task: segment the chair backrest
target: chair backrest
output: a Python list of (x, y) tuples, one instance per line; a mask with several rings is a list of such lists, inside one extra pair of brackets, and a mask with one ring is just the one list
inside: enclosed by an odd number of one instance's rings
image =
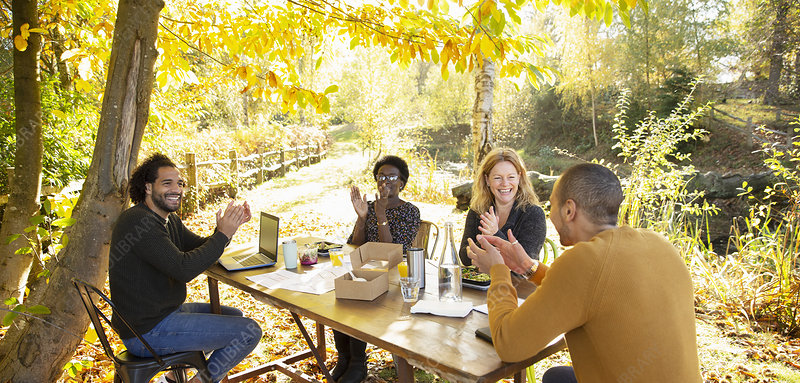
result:
[[(542, 256), (540, 260), (543, 264), (548, 264), (548, 258), (549, 260), (548, 252), (553, 254), (552, 255), (554, 261), (559, 254), (555, 243), (551, 238), (546, 238), (542, 248)], [(549, 246), (549, 251), (547, 250)]]
[[(431, 259), (434, 257), (439, 238), (439, 229), (437, 225), (430, 221), (422, 220), (420, 223), (416, 237), (412, 242), (413, 247), (421, 248), (425, 250), (426, 258)], [(435, 229), (433, 248), (429, 248), (431, 228)]]
[[(72, 281), (89, 316), (97, 334), (98, 338), (101, 342), (107, 356), (119, 364), (120, 360), (116, 356), (114, 350), (111, 346), (105, 331), (105, 324), (113, 330), (110, 319), (105, 315), (95, 303), (95, 296), (103, 300), (115, 311), (115, 307), (110, 299), (101, 291), (87, 282), (86, 282), (73, 277)], [(151, 347), (127, 321), (116, 312), (115, 313), (125, 325), (142, 343), (154, 357), (158, 364), (162, 365), (164, 364), (162, 360)]]

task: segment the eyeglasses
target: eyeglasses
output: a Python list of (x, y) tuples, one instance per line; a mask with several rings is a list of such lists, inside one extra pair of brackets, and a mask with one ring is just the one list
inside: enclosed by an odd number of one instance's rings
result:
[(391, 182), (395, 181), (400, 177), (397, 175), (392, 175), (388, 176), (384, 175), (379, 175), (376, 177), (377, 181), (387, 181)]

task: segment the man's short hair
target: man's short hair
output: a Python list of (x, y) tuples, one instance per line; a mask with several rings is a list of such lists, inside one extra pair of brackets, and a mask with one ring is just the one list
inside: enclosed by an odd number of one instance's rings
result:
[(136, 204), (144, 202), (146, 197), (146, 184), (155, 182), (158, 176), (158, 170), (162, 167), (169, 167), (178, 168), (166, 155), (159, 153), (155, 153), (148, 158), (137, 167), (131, 176), (129, 187), (131, 200)]
[(590, 163), (585, 163), (570, 167), (558, 178), (555, 198), (561, 206), (568, 198), (573, 200), (580, 209), (587, 213), (590, 220), (596, 224), (617, 224), (619, 209), (624, 197), (619, 179), (612, 171), (601, 165)]

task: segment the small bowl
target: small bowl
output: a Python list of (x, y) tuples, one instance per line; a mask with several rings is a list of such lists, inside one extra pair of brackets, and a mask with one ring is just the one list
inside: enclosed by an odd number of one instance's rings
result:
[(300, 255), (299, 260), (302, 265), (310, 265), (318, 263), (318, 256), (316, 248), (312, 248), (310, 249), (305, 249)]

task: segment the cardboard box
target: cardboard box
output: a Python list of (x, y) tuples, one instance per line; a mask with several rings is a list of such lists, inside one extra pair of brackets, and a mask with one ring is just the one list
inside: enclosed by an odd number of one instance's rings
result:
[(354, 270), (361, 269), (387, 272), (398, 264), (403, 260), (403, 249), (401, 244), (374, 242), (368, 242), (353, 250), (350, 254), (351, 263)]
[(382, 294), (388, 291), (388, 279), (387, 272), (402, 261), (402, 245), (389, 243), (368, 242), (353, 250), (350, 254), (350, 258), (353, 269), (353, 274), (357, 277), (366, 278), (366, 282), (353, 281), (349, 273), (335, 279), (335, 295), (337, 299), (373, 300)]
[(357, 281), (353, 281), (349, 274), (345, 274), (334, 281), (335, 285), (335, 295), (337, 299), (373, 300), (382, 294), (388, 291), (388, 277), (386, 272), (367, 270), (354, 270), (353, 273), (356, 277), (366, 278), (367, 282)]

